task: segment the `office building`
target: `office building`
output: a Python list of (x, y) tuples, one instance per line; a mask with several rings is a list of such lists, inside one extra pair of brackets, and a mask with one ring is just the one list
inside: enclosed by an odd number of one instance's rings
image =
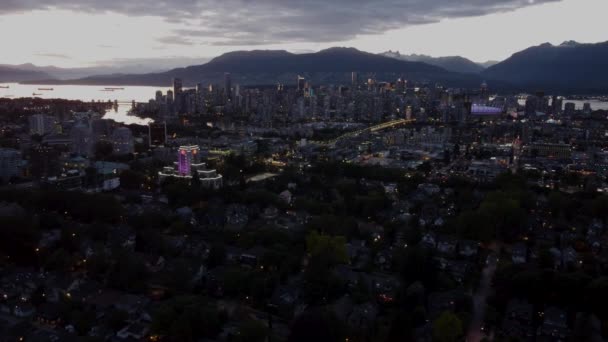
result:
[(231, 78), (231, 74), (227, 72), (224, 75), (224, 93), (227, 99), (232, 99), (232, 93)]
[(569, 102), (568, 101), (565, 105), (564, 112), (565, 115), (570, 116), (575, 114), (576, 110), (575, 103)]
[(297, 90), (299, 91), (303, 91), (305, 89), (306, 83), (306, 79), (303, 77), (298, 75), (297, 80)]
[(583, 104), (583, 114), (587, 115), (591, 114), (592, 110), (590, 103), (587, 102)]
[(43, 145), (38, 145), (29, 150), (29, 172), (34, 179), (40, 179), (59, 175), (62, 169), (72, 169), (67, 165), (62, 165), (60, 158), (60, 154), (59, 150), (51, 146)]
[(156, 146), (164, 146), (166, 143), (167, 134), (166, 123), (162, 122), (163, 123), (150, 123), (148, 126), (149, 146), (153, 147)]
[(21, 161), (21, 156), (20, 152), (14, 149), (6, 148), (0, 148), (0, 178), (3, 182), (7, 182), (13, 177), (18, 175), (20, 167)]
[(190, 176), (192, 171), (192, 165), (198, 164), (199, 160), (199, 154), (200, 150), (198, 146), (194, 145), (195, 146), (181, 146), (178, 151), (178, 171), (181, 176)]
[(115, 130), (112, 134), (111, 139), (113, 146), (113, 153), (117, 155), (123, 155), (130, 154), (134, 152), (134, 146), (132, 133), (130, 129), (126, 127), (120, 127)]
[(41, 114), (34, 114), (36, 115), (31, 115), (28, 119), (29, 122), (30, 134), (35, 135), (33, 134), (42, 135), (51, 134), (56, 132), (56, 122), (55, 117), (49, 115)]
[(178, 78), (174, 78), (173, 81), (173, 92), (175, 97), (179, 96), (179, 94), (181, 94), (183, 90), (183, 85), (182, 80)]
[(93, 141), (89, 127), (82, 123), (78, 123), (72, 128), (70, 132), (71, 148), (71, 152), (78, 155), (83, 155), (88, 156), (92, 151), (92, 147)]

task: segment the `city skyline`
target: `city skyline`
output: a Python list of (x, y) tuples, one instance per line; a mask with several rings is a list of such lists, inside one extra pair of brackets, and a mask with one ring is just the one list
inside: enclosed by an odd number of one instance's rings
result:
[(160, 69), (187, 64), (201, 64), (211, 58), (228, 51), (258, 49), (283, 49), (293, 52), (315, 51), (333, 46), (349, 46), (375, 53), (391, 50), (435, 56), (459, 55), (480, 62), (505, 59), (517, 51), (546, 42), (557, 44), (567, 40), (589, 43), (605, 41), (606, 23), (600, 16), (608, 7), (604, 0), (546, 0), (465, 1), (456, 6), (438, 1), (420, 3), (383, 1), (372, 3), (314, 3), (300, 4), (263, 1), (252, 5), (242, 1), (229, 1), (216, 4), (205, 1), (146, 4), (142, 2), (128, 3), (65, 0), (44, 4), (33, 1), (0, 3), (0, 30), (5, 32), (16, 31), (20, 33), (5, 40), (2, 64), (30, 63), (71, 67), (146, 62)]

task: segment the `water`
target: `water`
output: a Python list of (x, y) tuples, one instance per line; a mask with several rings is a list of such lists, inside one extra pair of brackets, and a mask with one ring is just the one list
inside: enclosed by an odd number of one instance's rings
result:
[[(584, 100), (575, 100), (563, 99), (563, 105), (565, 108), (565, 104), (569, 102), (574, 103), (577, 110), (582, 110), (585, 103), (589, 103), (592, 110), (608, 110), (608, 101), (602, 101), (594, 99)], [(520, 105), (524, 106), (526, 101), (525, 98), (521, 98), (517, 100)], [(549, 101), (550, 106), (552, 101)]]
[[(58, 98), (72, 100), (78, 100), (89, 102), (93, 100), (105, 102), (118, 100), (118, 109), (109, 111), (105, 114), (104, 118), (113, 120), (120, 123), (145, 125), (153, 120), (146, 118), (139, 118), (135, 116), (128, 115), (132, 102), (146, 102), (155, 97), (156, 90), (160, 90), (164, 93), (171, 88), (164, 88), (145, 86), (114, 86), (110, 85), (98, 86), (76, 85), (37, 85), (10, 83), (4, 83), (0, 85), (0, 98), (12, 98), (33, 97), (33, 96), (45, 99), (51, 99)], [(110, 91), (104, 91), (106, 87), (123, 88)], [(38, 90), (51, 87), (54, 90)], [(1, 88), (6, 86), (10, 88)]]

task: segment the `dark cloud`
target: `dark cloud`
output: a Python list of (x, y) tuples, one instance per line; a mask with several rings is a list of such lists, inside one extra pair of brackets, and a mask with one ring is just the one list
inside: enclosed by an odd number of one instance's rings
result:
[(171, 22), (183, 22), (194, 28), (170, 33), (172, 35), (158, 39), (163, 43), (180, 44), (191, 44), (201, 39), (214, 45), (254, 45), (290, 42), (330, 42), (348, 40), (360, 34), (372, 34), (406, 26), (435, 22), (447, 18), (459, 18), (508, 11), (527, 6), (561, 0), (360, 0), (157, 0), (0, 0), (0, 13), (20, 12), (37, 9), (68, 9), (87, 12), (114, 12), (137, 16), (147, 15), (160, 16)]
[(172, 36), (167, 36), (158, 38), (157, 41), (158, 42), (162, 44), (169, 45), (192, 45), (195, 43), (185, 35), (170, 35)]
[(70, 57), (69, 56), (64, 54), (48, 53), (36, 53), (35, 55), (37, 56), (54, 58), (59, 59), (70, 59)]

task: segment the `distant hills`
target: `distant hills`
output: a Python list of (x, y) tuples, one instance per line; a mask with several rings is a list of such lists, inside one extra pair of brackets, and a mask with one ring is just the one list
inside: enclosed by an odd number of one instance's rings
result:
[(186, 85), (193, 85), (200, 82), (207, 83), (222, 83), (225, 72), (230, 72), (233, 82), (245, 85), (256, 85), (281, 83), (294, 84), (297, 75), (302, 75), (315, 84), (339, 83), (348, 84), (351, 79), (351, 72), (355, 71), (359, 73), (361, 78), (373, 77), (389, 80), (404, 77), (409, 80), (422, 82), (439, 83), (450, 86), (467, 87), (478, 86), (482, 80), (479, 76), (451, 72), (439, 67), (420, 62), (411, 62), (360, 51), (353, 48), (332, 48), (314, 53), (296, 54), (280, 50), (263, 50), (230, 52), (213, 59), (205, 64), (173, 69), (161, 73), (92, 76), (62, 83), (79, 84), (148, 85), (167, 86), (173, 78), (181, 78)]
[[(170, 57), (166, 58), (121, 59), (103, 62), (97, 66), (74, 68), (64, 68), (53, 66), (40, 66), (29, 63), (17, 65), (0, 65), (0, 67), (25, 71), (41, 72), (46, 74), (45, 79), (63, 80), (76, 79), (98, 75), (129, 74), (140, 74), (158, 72), (169, 70), (178, 66), (200, 63), (209, 60), (205, 58), (183, 57)], [(13, 81), (21, 81), (19, 78)], [(2, 75), (0, 70), (0, 76)]]
[(540, 89), (547, 91), (586, 93), (608, 93), (608, 42), (593, 44), (583, 44), (572, 41), (568, 41), (557, 46), (547, 43), (520, 51), (504, 61), (490, 67), (480, 74), (489, 79), (500, 79), (516, 85), (520, 88), (529, 90)]
[(380, 55), (406, 61), (418, 62), (422, 62), (440, 67), (446, 70), (454, 72), (467, 73), (478, 73), (484, 70), (486, 68), (482, 65), (460, 56), (437, 57), (433, 57), (426, 55), (413, 54), (407, 55), (400, 54), (399, 50), (395, 52), (389, 50), (389, 51), (380, 54)]
[(4, 83), (12, 82), (16, 82), (29, 81), (53, 78), (48, 74), (41, 71), (30, 70), (26, 70), (19, 68), (0, 65), (0, 82), (6, 82)]
[(353, 48), (331, 48), (314, 53), (296, 54), (281, 50), (236, 51), (224, 54), (205, 63), (153, 73), (112, 73), (87, 76), (89, 72), (98, 71), (90, 68), (76, 69), (64, 69), (52, 67), (38, 67), (30, 65), (12, 66), (0, 66), (0, 82), (17, 82), (56, 84), (135, 85), (169, 86), (173, 78), (181, 78), (187, 86), (203, 83), (222, 84), (225, 72), (230, 72), (234, 84), (249, 85), (267, 85), (279, 83), (293, 85), (297, 76), (301, 75), (314, 84), (350, 84), (352, 71), (358, 72), (360, 81), (371, 77), (380, 80), (394, 80), (402, 76), (409, 81), (435, 83), (450, 87), (478, 87), (485, 79), (494, 90), (527, 91), (543, 90), (567, 93), (608, 93), (608, 43), (585, 44), (569, 41), (557, 46), (547, 43), (520, 51), (502, 62), (487, 62), (482, 65), (458, 56), (437, 58), (423, 55), (402, 55), (398, 52), (389, 51), (381, 54), (363, 52)]

